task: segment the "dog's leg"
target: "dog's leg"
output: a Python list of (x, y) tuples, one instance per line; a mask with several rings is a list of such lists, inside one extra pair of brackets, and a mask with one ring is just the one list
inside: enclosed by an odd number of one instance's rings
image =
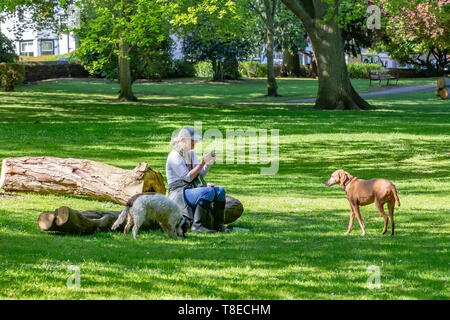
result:
[(144, 217), (140, 215), (136, 217), (135, 218), (134, 225), (132, 231), (133, 237), (136, 241), (137, 237), (137, 233), (139, 229), (145, 220), (145, 217)]
[(391, 221), (391, 236), (395, 235), (394, 234), (394, 228), (395, 230), (394, 221), (394, 214), (395, 200), (392, 200), (388, 202), (388, 208)]
[(385, 204), (383, 204), (378, 200), (380, 199), (375, 199), (375, 206), (382, 216), (384, 220), (384, 225), (382, 233), (383, 235), (386, 233), (389, 219), (388, 218), (385, 213), (383, 206)]
[(354, 219), (355, 215), (353, 209), (351, 208), (350, 218), (349, 222), (348, 229), (344, 234), (349, 234), (352, 230)]
[(127, 222), (124, 228), (124, 232), (123, 230), (124, 236), (126, 236), (130, 228), (133, 224), (133, 220), (131, 215), (132, 214), (128, 213), (127, 218)]
[(359, 206), (357, 205), (352, 205), (353, 212), (354, 212), (362, 230), (362, 236), (365, 236), (366, 234), (366, 232), (364, 224), (362, 220), (362, 218), (360, 213)]

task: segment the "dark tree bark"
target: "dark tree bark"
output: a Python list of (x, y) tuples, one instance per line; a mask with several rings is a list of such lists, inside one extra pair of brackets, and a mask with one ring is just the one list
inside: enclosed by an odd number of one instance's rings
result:
[(298, 48), (284, 48), (282, 52), (283, 52), (283, 58), (282, 75), (286, 77), (299, 77), (301, 76), (300, 65), (300, 61), (298, 52)]
[(319, 0), (282, 0), (285, 5), (302, 21), (310, 38), (317, 62), (318, 68), (319, 86), (318, 93), (314, 109), (344, 109), (367, 110), (372, 108), (365, 100), (360, 97), (351, 84), (346, 65), (345, 60), (343, 39), (338, 24), (332, 19), (323, 21), (329, 7), (329, 5), (323, 1)]
[(222, 82), (224, 81), (223, 68), (223, 62), (215, 59), (211, 59), (211, 61), (213, 72), (213, 81), (217, 81)]
[(267, 76), (267, 82), (268, 96), (272, 96), (274, 97), (278, 96), (278, 88), (275, 75), (274, 66), (274, 22), (276, 9), (278, 0), (264, 0), (265, 14), (266, 36), (267, 45), (266, 52), (268, 73)]
[(258, 2), (249, 2), (249, 4), (253, 10), (257, 13), (263, 22), (265, 30), (266, 42), (266, 48), (267, 70), (268, 68), (267, 77), (267, 84), (268, 96), (278, 96), (278, 88), (275, 75), (274, 64), (274, 24), (275, 16), (277, 5), (279, 0), (263, 0), (264, 12), (261, 8)]

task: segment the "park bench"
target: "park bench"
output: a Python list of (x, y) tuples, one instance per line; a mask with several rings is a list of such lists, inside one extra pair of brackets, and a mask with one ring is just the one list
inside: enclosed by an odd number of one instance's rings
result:
[(387, 80), (387, 85), (389, 85), (389, 81), (392, 80), (396, 80), (396, 85), (398, 84), (399, 74), (390, 72), (390, 70), (370, 70), (369, 79), (370, 77), (370, 87), (373, 80), (374, 81), (379, 81), (379, 85), (381, 85), (381, 81), (383, 80)]

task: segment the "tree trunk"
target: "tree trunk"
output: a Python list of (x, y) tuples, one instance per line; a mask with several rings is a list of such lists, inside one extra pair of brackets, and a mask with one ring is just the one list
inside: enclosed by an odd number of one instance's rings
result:
[[(46, 231), (56, 231), (71, 234), (80, 234), (85, 235), (97, 232), (110, 232), (112, 226), (120, 214), (120, 211), (98, 211), (94, 210), (84, 211), (79, 211), (63, 206), (51, 212), (42, 212), (38, 219), (38, 225), (41, 230)], [(224, 223), (229, 224), (237, 220), (242, 214), (244, 209), (241, 202), (237, 199), (230, 196), (226, 196), (225, 215)], [(159, 223), (151, 219), (146, 219), (140, 229), (143, 230), (156, 230), (161, 229)], [(126, 220), (118, 227), (117, 231), (123, 231)]]
[(119, 55), (118, 59), (119, 69), (119, 78), (120, 86), (119, 101), (137, 101), (137, 99), (134, 95), (132, 91), (132, 81), (130, 63), (128, 54), (130, 50), (128, 42), (126, 42), (121, 36), (119, 46)]
[(283, 48), (283, 56), (282, 75), (286, 77), (300, 77), (301, 73), (300, 68), (300, 60), (297, 48)]
[(274, 68), (274, 34), (273, 36), (274, 28), (274, 13), (276, 9), (276, 1), (272, 1), (272, 5), (270, 5), (270, 0), (264, 0), (265, 9), (266, 15), (266, 38), (267, 44), (266, 53), (268, 74), (267, 75), (267, 82), (268, 96), (276, 97), (280, 95), (278, 95), (277, 86)]
[(223, 62), (219, 60), (211, 59), (211, 61), (213, 72), (213, 81), (216, 81), (223, 82)]
[[(123, 31), (124, 33), (123, 27), (119, 29), (119, 54), (118, 58), (119, 78), (120, 87), (119, 98), (118, 96), (119, 101), (137, 101), (137, 99), (134, 95), (132, 90), (132, 86), (133, 80), (131, 74), (130, 60), (129, 59), (130, 45), (123, 36)], [(120, 15), (122, 19), (128, 19), (124, 13), (129, 6), (128, 0), (121, 0), (121, 8)]]
[(345, 60), (343, 40), (341, 34), (338, 24), (332, 18), (323, 23), (323, 19), (329, 7), (324, 1), (318, 0), (306, 0), (300, 2), (296, 0), (283, 0), (287, 7), (292, 11), (301, 19), (310, 38), (318, 66), (319, 88), (314, 109), (346, 109), (365, 110), (373, 108), (367, 102), (358, 95), (352, 86), (348, 74)]
[(129, 198), (138, 193), (154, 191), (165, 195), (166, 191), (163, 178), (161, 174), (152, 170), (146, 163), (142, 162), (133, 170), (126, 170), (98, 162), (81, 159), (46, 157), (19, 157), (3, 159), (0, 180), (0, 187), (6, 191), (33, 192), (43, 194), (74, 194), (112, 201), (121, 204), (125, 204)]

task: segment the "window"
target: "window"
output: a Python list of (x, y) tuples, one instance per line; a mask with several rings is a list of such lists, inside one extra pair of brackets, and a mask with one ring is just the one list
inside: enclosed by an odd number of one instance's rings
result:
[(20, 55), (27, 56), (34, 56), (33, 43), (33, 41), (23, 41), (21, 42), (20, 43)]
[(51, 40), (42, 40), (40, 43), (41, 51), (41, 55), (52, 55), (54, 54), (53, 41)]

